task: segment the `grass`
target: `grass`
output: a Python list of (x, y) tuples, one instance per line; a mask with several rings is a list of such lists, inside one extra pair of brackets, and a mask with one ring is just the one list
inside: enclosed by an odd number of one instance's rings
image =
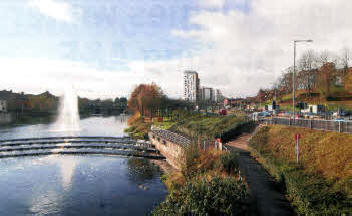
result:
[(151, 121), (144, 121), (140, 115), (135, 115), (131, 117), (128, 121), (129, 128), (125, 130), (131, 137), (139, 139), (148, 139), (147, 134), (152, 124), (153, 125), (163, 129), (170, 130), (183, 134), (189, 137), (201, 136), (203, 140), (206, 139), (223, 138), (224, 141), (234, 138), (244, 131), (250, 130), (254, 127), (254, 123), (246, 118), (245, 115), (241, 114), (225, 116), (209, 116), (205, 114), (199, 113), (182, 113), (176, 117), (163, 118), (163, 122), (158, 122), (158, 118), (155, 118)]
[(193, 137), (199, 135), (204, 139), (208, 139), (221, 138), (228, 140), (228, 139), (232, 139), (239, 135), (244, 130), (251, 130), (254, 126), (253, 122), (249, 121), (244, 115), (217, 116), (197, 115), (175, 125), (175, 131), (185, 134), (189, 137)]
[[(328, 98), (324, 97), (321, 97), (319, 93), (315, 92), (312, 92), (313, 96), (309, 97), (308, 98), (307, 93), (306, 91), (298, 90), (296, 93), (296, 102), (303, 101), (310, 104), (322, 104), (326, 106), (327, 111), (337, 111), (339, 107), (340, 108), (344, 109), (342, 110), (347, 110), (352, 111), (352, 100), (349, 98), (352, 98), (350, 93), (346, 92), (342, 87), (334, 87), (330, 89), (332, 91), (331, 95), (336, 95)], [(291, 111), (292, 109), (292, 94), (288, 94), (282, 96), (279, 101), (280, 109), (283, 110)], [(267, 101), (268, 105), (272, 103), (272, 101)], [(343, 97), (339, 96), (342, 95)], [(299, 111), (298, 109), (295, 110)]]
[[(286, 190), (289, 199), (300, 215), (347, 215), (352, 209), (352, 135), (332, 132), (318, 131), (307, 129), (282, 126), (271, 126), (261, 128), (250, 141), (250, 145), (258, 154), (261, 162), (267, 169), (282, 185)], [(295, 144), (293, 139), (295, 133), (300, 133), (302, 137), (300, 145), (300, 164), (296, 166), (296, 157), (294, 149)]]

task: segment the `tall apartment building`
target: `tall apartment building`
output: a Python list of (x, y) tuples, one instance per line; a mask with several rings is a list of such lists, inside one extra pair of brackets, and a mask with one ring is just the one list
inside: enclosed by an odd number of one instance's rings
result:
[(199, 91), (200, 81), (198, 75), (198, 73), (194, 71), (185, 71), (184, 74), (184, 99), (191, 102), (197, 103), (199, 100)]
[(200, 100), (202, 101), (206, 101), (211, 102), (209, 101), (214, 101), (215, 99), (214, 89), (212, 88), (207, 87), (204, 87), (200, 88)]

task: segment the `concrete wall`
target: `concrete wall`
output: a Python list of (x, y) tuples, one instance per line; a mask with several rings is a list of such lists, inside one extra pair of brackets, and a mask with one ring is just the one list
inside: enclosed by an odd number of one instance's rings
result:
[(0, 112), (0, 125), (3, 124), (7, 124), (11, 123), (12, 120), (11, 115), (10, 113), (4, 113)]
[(155, 144), (155, 148), (160, 151), (161, 154), (166, 157), (167, 162), (175, 168), (177, 169), (181, 169), (182, 165), (183, 165), (185, 160), (184, 153), (184, 148), (180, 144), (174, 143), (167, 139), (157, 135), (157, 134), (151, 131), (148, 133), (150, 141), (154, 146)]

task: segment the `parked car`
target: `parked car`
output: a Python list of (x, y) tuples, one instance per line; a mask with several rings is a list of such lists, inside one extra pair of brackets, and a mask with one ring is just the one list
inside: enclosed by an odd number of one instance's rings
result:
[(258, 113), (258, 117), (271, 117), (271, 114), (268, 112), (265, 111), (263, 112)]
[(333, 120), (336, 122), (342, 122), (346, 121), (342, 118), (337, 118)]
[(223, 109), (219, 111), (220, 116), (221, 115), (225, 115), (223, 116), (227, 115), (227, 110), (225, 109)]

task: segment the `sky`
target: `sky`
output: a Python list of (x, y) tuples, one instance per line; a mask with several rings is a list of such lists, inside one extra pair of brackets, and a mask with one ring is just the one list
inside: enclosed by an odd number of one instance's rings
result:
[(293, 64), (293, 39), (311, 39), (315, 42), (311, 44), (300, 44), (297, 51), (298, 55), (309, 49), (320, 51), (328, 50), (337, 54), (345, 47), (349, 48), (352, 43), (352, 1), (348, 0), (182, 0), (175, 1), (168, 0), (0, 0), (0, 88), (18, 92), (39, 93), (46, 91), (59, 95), (69, 86), (74, 86), (79, 96), (93, 98), (111, 98), (128, 95), (137, 84), (156, 82), (170, 97), (181, 98), (183, 91), (183, 70), (197, 70), (203, 86), (218, 88), (228, 97), (248, 96), (256, 94), (259, 88), (270, 87), (285, 69)]

